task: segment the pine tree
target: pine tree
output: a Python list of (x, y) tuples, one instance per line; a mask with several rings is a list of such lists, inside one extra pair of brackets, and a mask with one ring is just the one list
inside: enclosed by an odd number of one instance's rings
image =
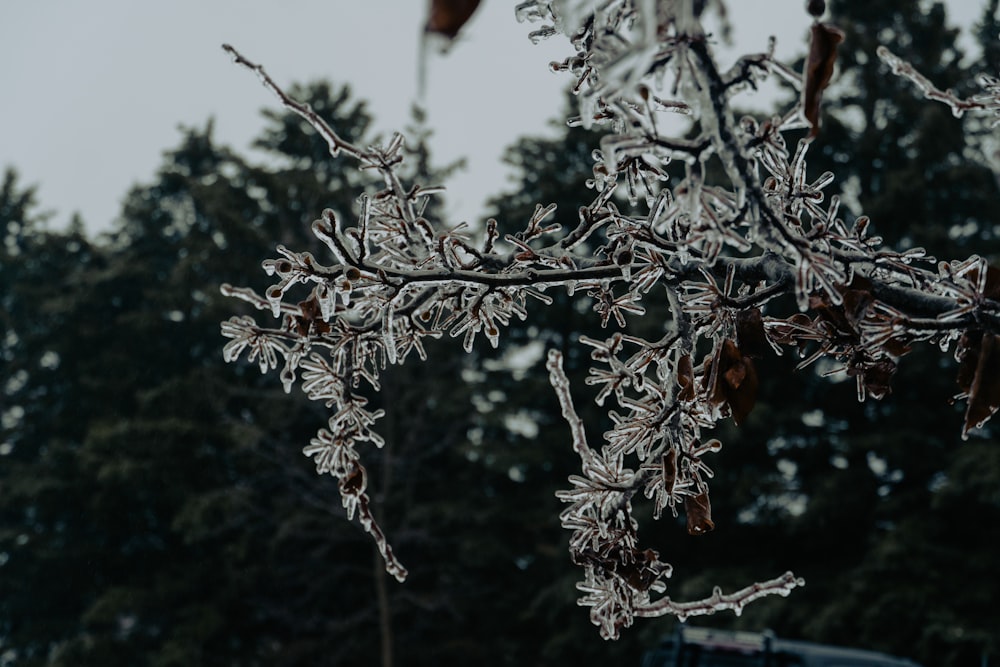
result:
[[(461, 388), (446, 384), (437, 411), (452, 404), (458, 414), (451, 422), (400, 423), (395, 448), (375, 470), (405, 483), (378, 501), (412, 537), (399, 547), (424, 556), (425, 584), (400, 597), (392, 590), (373, 603), (382, 568), (373, 566), (371, 544), (343, 519), (336, 487), (316, 482), (309, 461), (295, 453), (323, 420), (312, 404), (270, 387), (243, 368), (224, 366), (217, 323), (229, 311), (218, 291), (221, 282), (261, 283), (245, 258), (267, 253), (276, 237), (292, 244), (309, 244), (308, 223), (320, 205), (351, 211), (360, 179), (336, 166), (314, 138), (286, 114), (270, 114), (259, 145), (273, 152), (278, 168), (255, 166), (212, 140), (212, 126), (186, 130), (151, 184), (132, 189), (118, 227), (103, 244), (90, 243), (79, 230), (61, 234), (40, 229), (31, 189), (21, 190), (9, 173), (0, 201), (8, 236), (2, 263), (5, 326), (3, 456), (2, 532), (2, 635), (21, 664), (81, 665), (322, 664), (332, 655), (353, 663), (395, 640), (402, 648), (443, 632), (458, 600), (467, 595), (466, 581), (440, 586), (452, 563), (426, 546), (439, 524), (470, 520), (452, 507), (428, 514), (423, 505), (441, 493), (460, 461), (454, 441), (464, 437), (465, 404), (450, 396)], [(315, 108), (360, 137), (366, 133), (370, 118), (345, 90), (317, 84), (303, 89)], [(414, 382), (414, 369), (403, 369), (385, 382), (389, 411), (402, 410), (415, 419), (428, 412), (427, 389)], [(441, 367), (457, 363), (453, 352), (439, 355)], [(258, 412), (261, 396), (273, 410)]]

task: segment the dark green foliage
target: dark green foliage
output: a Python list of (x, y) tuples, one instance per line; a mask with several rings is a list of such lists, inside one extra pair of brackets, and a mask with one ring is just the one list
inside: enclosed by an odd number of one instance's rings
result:
[[(424, 370), (410, 366), (387, 373), (380, 398), (390, 415), (383, 430), (391, 444), (371, 458), (377, 509), (415, 575), (405, 589), (388, 580), (366, 535), (344, 519), (335, 483), (317, 476), (300, 450), (326, 421), (324, 408), (282, 393), (274, 378), (259, 378), (255, 369), (223, 364), (218, 323), (240, 308), (218, 294), (222, 281), (263, 287), (266, 279), (258, 264), (280, 242), (319, 253), (307, 224), (326, 205), (350, 215), (361, 184), (357, 172), (317, 148), (317, 140), (285, 114), (268, 114), (270, 124), (259, 144), (274, 151), (279, 169), (256, 167), (212, 141), (211, 128), (185, 130), (179, 147), (169, 152), (153, 183), (130, 192), (119, 227), (103, 243), (91, 243), (78, 231), (46, 232), (33, 208), (33, 194), (8, 174), (0, 202), (8, 239), (3, 248), (3, 465), (0, 469), (0, 647), (22, 665), (276, 665), (369, 664), (395, 638), (400, 664), (439, 663), (462, 653), (452, 642), (456, 625), (471, 639), (488, 628), (489, 607), (472, 614), (481, 588), (467, 585), (474, 580), (507, 581), (502, 559), (480, 560), (465, 536), (485, 538), (491, 523), (469, 512), (464, 500), (480, 493), (484, 482), (460, 452), (468, 426), (467, 397), (455, 381), (428, 387)], [(297, 90), (348, 137), (364, 137), (369, 119), (344, 91), (319, 85)], [(461, 375), (461, 349), (439, 344), (429, 350), (443, 380)], [(427, 168), (426, 150), (418, 147), (417, 162)]]

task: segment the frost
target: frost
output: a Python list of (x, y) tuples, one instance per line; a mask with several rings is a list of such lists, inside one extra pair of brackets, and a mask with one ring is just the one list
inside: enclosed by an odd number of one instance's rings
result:
[[(649, 503), (654, 518), (684, 516), (688, 533), (699, 536), (715, 528), (711, 506), (712, 458), (723, 444), (711, 434), (720, 420), (753, 421), (762, 357), (788, 353), (832, 382), (853, 380), (860, 401), (888, 397), (896, 369), (913, 347), (927, 343), (956, 358), (961, 398), (969, 402), (962, 435), (984, 424), (1000, 407), (1000, 272), (980, 257), (940, 262), (919, 248), (893, 249), (871, 233), (867, 216), (845, 223), (840, 202), (857, 200), (857, 183), (839, 183), (836, 173), (811, 173), (808, 154), (819, 131), (817, 109), (835, 57), (836, 28), (813, 29), (814, 49), (804, 77), (774, 58), (773, 39), (766, 53), (744, 55), (728, 71), (719, 70), (696, 3), (690, 0), (526, 0), (515, 7), (516, 20), (535, 23), (529, 38), (567, 37), (569, 54), (550, 68), (569, 77), (580, 114), (567, 122), (603, 132), (588, 181), (593, 197), (569, 211), (541, 201), (528, 220), (503, 222), (517, 233), (501, 235), (493, 219), (479, 232), (423, 215), (440, 187), (404, 182), (405, 141), (398, 133), (382, 145), (362, 147), (345, 140), (307, 106), (289, 97), (261, 67), (226, 45), (235, 62), (252, 71), (286, 108), (304, 118), (327, 144), (330, 152), (382, 177), (382, 188), (362, 196), (356, 221), (325, 209), (311, 225), (323, 251), (316, 256), (279, 245), (261, 266), (272, 282), (263, 294), (223, 284), (222, 292), (260, 310), (263, 323), (244, 314), (221, 323), (226, 361), (244, 359), (329, 407), (330, 419), (304, 449), (320, 473), (336, 477), (345, 509), (373, 538), (391, 573), (402, 581), (406, 574), (371, 510), (363, 448), (385, 444), (375, 427), (383, 412), (367, 407), (385, 367), (425, 356), (427, 338), (454, 338), (467, 352), (482, 344), (497, 347), (511, 321), (526, 319), (528, 298), (549, 304), (553, 289), (588, 297), (595, 319), (612, 330), (604, 337), (579, 339), (592, 361), (586, 378), (611, 426), (598, 440), (586, 432), (558, 351), (549, 350), (545, 366), (581, 468), (556, 495), (563, 504), (560, 521), (570, 533), (570, 557), (582, 572), (580, 601), (604, 637), (615, 638), (637, 618), (673, 614), (679, 618), (743, 608), (763, 595), (785, 595), (804, 582), (790, 573), (727, 594), (718, 588), (707, 599), (678, 603), (666, 593), (673, 567), (641, 542), (634, 504)], [(1000, 115), (1000, 78), (981, 76), (982, 93), (963, 100), (939, 88), (883, 46), (878, 56), (928, 98), (948, 105), (956, 115), (975, 112)], [(736, 97), (774, 74), (801, 91), (801, 98), (778, 115), (735, 117)], [(544, 354), (540, 341), (507, 351), (494, 368), (529, 373)], [(658, 337), (640, 338), (629, 327), (655, 304), (670, 311)], [(793, 488), (767, 501), (793, 515), (804, 510), (805, 496)], [(531, 439), (539, 432), (531, 414), (506, 416), (506, 428)], [(487, 389), (470, 397), (476, 410), (489, 413), (506, 397)], [(484, 457), (484, 431), (470, 429), (468, 458)], [(819, 409), (801, 416), (806, 426), (831, 428)], [(872, 454), (868, 466), (893, 483), (887, 462)], [(683, 113), (683, 128), (672, 135), (662, 114)], [(800, 445), (776, 435), (767, 442), (772, 453)], [(794, 464), (782, 458), (777, 472), (786, 479), (795, 475)], [(513, 464), (508, 477), (526, 482), (525, 469)], [(462, 378), (485, 380), (484, 372), (466, 368)], [(849, 460), (836, 454), (829, 465), (846, 468)], [(791, 143), (790, 133), (804, 128), (809, 136)], [(5, 424), (18, 417), (8, 408)]]

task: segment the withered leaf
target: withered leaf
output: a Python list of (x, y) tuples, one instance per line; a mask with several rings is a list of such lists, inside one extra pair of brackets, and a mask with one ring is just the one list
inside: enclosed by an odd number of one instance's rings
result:
[(875, 299), (872, 292), (873, 286), (869, 280), (859, 276), (855, 276), (846, 288), (840, 286), (839, 290), (843, 296), (842, 308), (849, 322), (854, 325), (863, 320), (869, 307)]
[(750, 308), (738, 312), (736, 320), (737, 345), (744, 355), (758, 359), (763, 357), (765, 350), (769, 348), (760, 309), (756, 308)]
[[(725, 388), (727, 386), (725, 374), (733, 364), (741, 361), (742, 357), (734, 341), (730, 339), (724, 339), (722, 346), (716, 350), (715, 358), (711, 360), (710, 364), (706, 364), (707, 368), (702, 380), (703, 389), (709, 389), (709, 400), (714, 405), (720, 405), (726, 402)], [(714, 374), (714, 383), (712, 387), (707, 386), (713, 379)]]
[(711, 504), (707, 493), (701, 493), (695, 496), (684, 496), (684, 505), (687, 522), (687, 530), (690, 535), (702, 535), (714, 530), (714, 524), (711, 518)]
[(982, 426), (1000, 407), (1000, 339), (997, 335), (980, 332), (969, 332), (962, 337), (959, 349), (961, 361), (959, 369), (958, 382), (964, 393), (968, 395), (968, 403), (962, 437), (967, 437), (969, 430)]
[(302, 314), (299, 316), (295, 316), (296, 330), (300, 336), (307, 336), (311, 332), (317, 334), (322, 334), (330, 332), (330, 325), (322, 319), (321, 308), (315, 296), (311, 296), (309, 299), (299, 302), (298, 305)]
[(666, 453), (662, 455), (661, 462), (661, 472), (664, 489), (668, 492), (672, 492), (676, 480), (677, 470), (677, 464), (676, 462), (677, 454), (675, 449), (671, 448)]
[(806, 333), (812, 331), (813, 320), (803, 313), (795, 313), (786, 319), (775, 321), (769, 330), (770, 339), (780, 345), (797, 345), (801, 352), (808, 343), (805, 337)]
[(819, 116), (823, 92), (831, 80), (837, 56), (837, 47), (844, 39), (845, 35), (841, 30), (829, 24), (815, 22), (812, 27), (809, 55), (805, 63), (803, 76), (804, 82), (802, 96), (803, 114), (811, 125), (810, 138), (816, 137), (819, 132)]
[(733, 340), (725, 339), (713, 363), (717, 368), (716, 380), (709, 399), (716, 405), (727, 403), (735, 422), (738, 426), (743, 423), (755, 404), (759, 381), (753, 361), (750, 357), (744, 356)]
[(427, 22), (425, 26), (425, 32), (441, 34), (450, 39), (454, 39), (460, 30), (467, 22), (480, 4), (480, 0), (431, 0)]
[[(1000, 269), (993, 266), (987, 266), (987, 271), (984, 289), (983, 290), (983, 296), (989, 299), (996, 300), (1000, 300)], [(973, 269), (969, 271), (969, 277), (973, 282), (977, 282), (979, 277), (978, 269)]]
[(725, 385), (734, 390), (739, 389), (741, 385), (747, 376), (747, 365), (740, 360), (733, 362), (727, 370), (722, 374), (725, 381)]
[(983, 294), (986, 298), (994, 300), (1000, 300), (1000, 269), (993, 266), (988, 266), (985, 287)]
[(896, 363), (888, 359), (883, 359), (867, 365), (864, 369), (862, 376), (864, 385), (868, 394), (875, 398), (880, 400), (891, 393), (891, 380), (897, 368)]
[(608, 573), (612, 573), (627, 582), (632, 588), (643, 591), (648, 590), (662, 573), (669, 570), (669, 565), (659, 562), (659, 553), (652, 549), (641, 550), (636, 547), (626, 547), (606, 541), (600, 549), (586, 547), (578, 551), (571, 549), (571, 559), (576, 565), (591, 566)]
[(696, 395), (694, 378), (692, 361), (690, 355), (683, 355), (678, 362), (677, 375), (677, 382), (681, 389), (678, 395), (679, 400), (689, 401), (694, 399)]
[(905, 337), (899, 338), (892, 338), (884, 342), (882, 346), (883, 350), (894, 357), (901, 357), (912, 351), (912, 348), (909, 340)]
[(657, 579), (658, 571), (653, 567), (657, 562), (659, 554), (650, 548), (641, 551), (637, 549), (631, 554), (634, 560), (630, 562), (620, 562), (617, 573), (633, 588), (642, 591), (648, 590)]
[(959, 362), (958, 374), (956, 380), (964, 395), (969, 395), (975, 376), (983, 332), (979, 330), (965, 331), (958, 342), (956, 353)]
[(859, 324), (865, 318), (869, 308), (875, 300), (872, 291), (873, 287), (870, 281), (859, 276), (855, 276), (849, 285), (836, 287), (842, 297), (842, 304), (833, 304), (827, 293), (818, 293), (810, 296), (809, 302), (810, 308), (816, 312), (820, 320), (833, 326), (835, 330), (841, 334), (855, 338), (859, 337)]
[[(969, 430), (982, 426), (1000, 407), (1000, 339), (997, 335), (986, 333), (980, 330), (971, 330), (965, 332), (960, 339), (957, 348), (957, 356), (959, 360), (957, 383), (968, 401), (962, 438), (967, 437)], [(1000, 300), (1000, 269), (988, 265), (983, 293), (984, 297), (994, 300)], [(972, 271), (969, 275), (974, 282), (978, 279), (978, 272)]]
[(360, 466), (356, 466), (344, 477), (340, 481), (340, 489), (342, 494), (357, 496), (364, 492), (367, 485), (367, 481), (364, 468)]

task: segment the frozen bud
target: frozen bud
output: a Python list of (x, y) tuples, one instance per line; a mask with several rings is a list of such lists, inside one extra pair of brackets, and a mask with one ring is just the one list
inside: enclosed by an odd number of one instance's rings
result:
[(357, 281), (361, 276), (360, 270), (355, 267), (350, 267), (345, 270), (344, 275), (347, 280), (351, 282)]
[(722, 447), (722, 443), (717, 439), (712, 439), (704, 443), (703, 447), (709, 451), (716, 452), (720, 451)]
[(328, 237), (332, 235), (333, 231), (332, 225), (327, 220), (321, 219), (317, 219), (312, 224), (312, 229), (314, 234), (319, 237)]

